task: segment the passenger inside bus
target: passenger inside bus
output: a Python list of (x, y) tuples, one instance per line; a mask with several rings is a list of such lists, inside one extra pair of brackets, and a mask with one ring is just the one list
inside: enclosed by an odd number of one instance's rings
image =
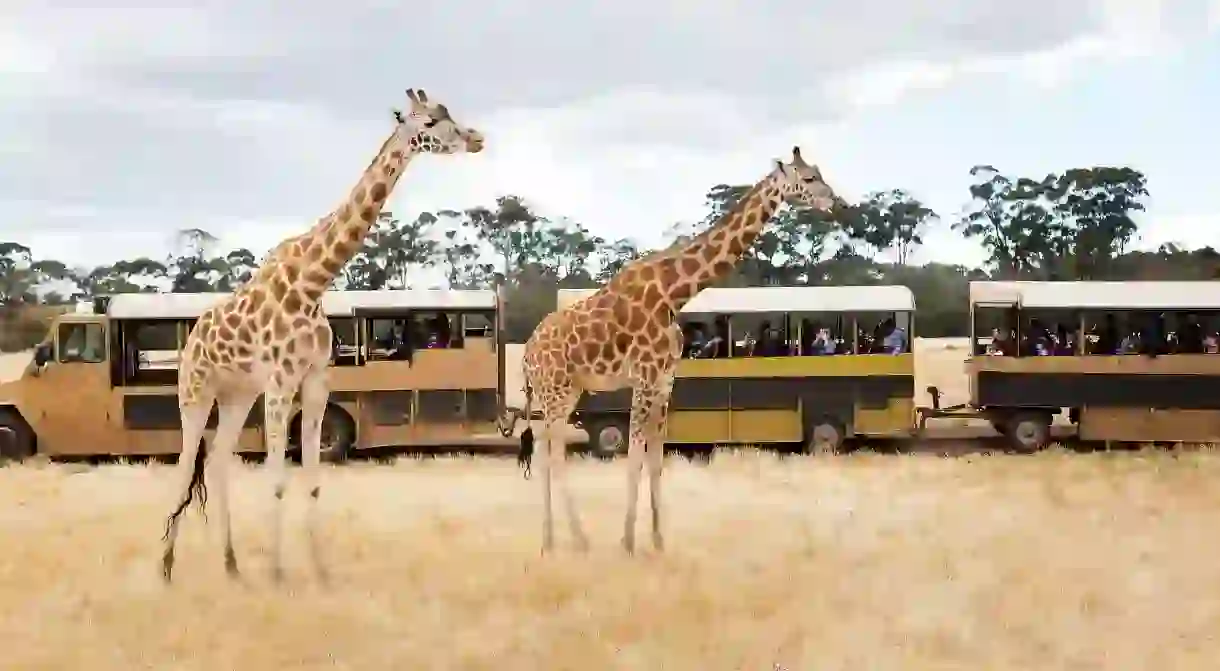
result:
[(810, 318), (802, 318), (798, 332), (795, 328), (787, 334), (782, 326), (777, 327), (773, 321), (766, 319), (758, 323), (757, 337), (747, 324), (738, 328), (735, 335), (731, 337), (728, 317), (716, 317), (714, 329), (709, 329), (704, 322), (694, 321), (683, 324), (684, 346), (682, 356), (688, 358), (819, 356), (842, 354), (901, 354), (910, 352), (907, 331), (898, 326), (894, 316), (880, 320), (869, 335), (863, 328), (857, 328), (855, 353), (851, 339), (838, 337), (832, 328)]
[[(1196, 313), (1183, 313), (1172, 319), (1173, 315), (1158, 311), (1129, 313), (1125, 320), (1125, 326), (1120, 326), (1118, 315), (1109, 312), (1102, 317), (1100, 326), (1086, 326), (1083, 339), (1078, 341), (1077, 328), (1070, 326), (1068, 321), (1056, 321), (1053, 332), (1037, 317), (1023, 320), (1026, 326), (1018, 338), (1011, 330), (993, 327), (991, 341), (986, 348), (985, 354), (1015, 356), (1019, 350), (1020, 356), (1074, 356), (1080, 353), (1095, 355), (1143, 355), (1152, 357), (1170, 354), (1220, 354), (1220, 338), (1214, 329), (1207, 328)], [(1170, 331), (1168, 324), (1172, 324), (1176, 327)]]

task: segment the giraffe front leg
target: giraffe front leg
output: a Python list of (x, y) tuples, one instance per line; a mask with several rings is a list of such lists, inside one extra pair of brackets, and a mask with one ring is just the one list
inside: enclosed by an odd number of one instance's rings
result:
[(283, 525), (284, 499), (287, 481), (286, 459), (288, 414), (291, 408), (292, 393), (281, 389), (276, 389), (265, 392), (264, 409), (264, 417), (267, 447), (266, 468), (272, 482), (274, 501), (271, 512), (272, 538), (271, 577), (276, 584), (281, 583), (283, 579)]
[(301, 402), (301, 455), (304, 481), (309, 495), (306, 513), (305, 526), (311, 561), (316, 575), (323, 584), (329, 584), (329, 573), (321, 557), (316, 527), (318, 501), (320, 494), (322, 424), (329, 396), (325, 368), (313, 368), (303, 380), (300, 394)]
[(541, 431), (535, 433), (536, 439), (540, 442), (542, 449), (535, 452), (540, 458), (539, 468), (542, 491), (543, 515), (542, 544), (540, 553), (545, 554), (552, 552), (554, 548), (553, 511), (552, 502), (552, 456), (549, 443), (551, 430), (548, 420), (544, 419)]
[(648, 467), (653, 546), (656, 551), (664, 551), (664, 541), (661, 529), (661, 484), (664, 459), (664, 441), (669, 395), (662, 399), (658, 399), (652, 410), (648, 426), (646, 459)]
[(638, 492), (643, 466), (646, 444), (647, 407), (645, 397), (638, 390), (634, 393), (630, 419), (628, 457), (627, 505), (622, 542), (623, 549), (630, 554), (634, 554), (635, 546), (635, 528), (638, 506)]

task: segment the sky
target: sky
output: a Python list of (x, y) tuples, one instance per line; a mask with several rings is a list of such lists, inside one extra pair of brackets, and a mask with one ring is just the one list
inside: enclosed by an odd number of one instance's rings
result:
[(69, 0), (11, 1), (0, 14), (0, 239), (22, 242), (40, 256), (91, 266), (142, 255), (162, 257), (173, 249), (175, 229), (202, 228), (218, 235), (224, 247), (246, 246), (259, 256), (284, 237), (303, 231), (340, 202), (392, 128), (391, 108), (406, 106), (405, 87), (423, 88), (460, 122), (483, 131), (488, 147), (480, 155), (424, 156), (412, 164), (386, 206), (399, 216), (492, 204), (497, 195), (518, 194), (545, 215), (570, 217), (602, 236), (659, 245), (669, 224), (702, 218), (705, 191), (717, 183), (753, 183), (798, 144), (840, 194), (853, 199), (875, 190), (903, 187), (942, 215), (913, 260), (979, 264), (983, 251), (948, 228), (968, 199), (969, 167), (988, 163), (1007, 173), (1036, 176), (1077, 166), (1123, 164), (1145, 171), (1151, 192), (1138, 246), (1220, 244), (1220, 207), (1207, 191), (1220, 104), (1220, 0), (1030, 0), (1020, 3), (979, 0), (859, 0), (848, 3), (622, 0), (613, 3), (519, 0), (515, 3), (351, 0), (345, 3), (217, 0), (167, 9), (78, 9)]

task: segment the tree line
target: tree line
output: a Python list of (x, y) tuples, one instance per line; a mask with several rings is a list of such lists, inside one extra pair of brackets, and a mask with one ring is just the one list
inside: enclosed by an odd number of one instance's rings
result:
[[(757, 239), (725, 284), (729, 286), (795, 285), (902, 284), (913, 289), (920, 311), (920, 334), (931, 336), (965, 335), (968, 281), (978, 279), (1213, 279), (1220, 276), (1217, 251), (1210, 247), (1194, 250), (1167, 244), (1152, 252), (1128, 249), (1138, 232), (1137, 216), (1149, 196), (1146, 176), (1137, 169), (1118, 165), (1075, 168), (1039, 177), (1006, 175), (989, 164), (972, 167), (967, 206), (949, 222), (952, 230), (979, 243), (988, 255), (983, 267), (936, 263), (910, 264), (928, 228), (943, 217), (905, 189), (880, 190), (829, 214), (804, 208), (785, 208)], [(420, 270), (437, 279), (420, 285), (459, 288), (506, 287), (506, 334), (511, 342), (523, 342), (540, 319), (555, 307), (556, 288), (597, 288), (630, 261), (651, 252), (629, 238), (602, 238), (572, 219), (542, 217), (524, 198), (506, 194), (487, 206), (422, 213), (413, 220), (402, 220), (386, 211), (375, 224), (364, 248), (345, 268), (337, 288), (363, 289), (408, 288), (420, 282)], [(230, 291), (248, 279), (260, 260), (248, 248), (216, 251), (216, 238), (203, 229), (180, 230), (177, 251), (163, 260), (142, 257), (91, 268), (74, 268), (54, 259), (34, 257), (30, 249), (16, 242), (0, 242), (0, 328), (22, 306), (64, 304), (108, 293)], [(703, 219), (670, 225), (667, 237), (669, 245), (693, 235), (727, 212), (751, 185), (717, 184), (707, 191)], [(43, 337), (33, 326), (20, 340)]]

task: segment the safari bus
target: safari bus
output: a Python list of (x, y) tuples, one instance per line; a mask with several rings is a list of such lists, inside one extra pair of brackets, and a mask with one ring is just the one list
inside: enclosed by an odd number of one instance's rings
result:
[(1109, 443), (1204, 443), (1220, 441), (1220, 360), (1217, 333), (1220, 323), (1220, 281), (1056, 282), (975, 282), (970, 283), (970, 339), (972, 350), (966, 362), (970, 402), (946, 408), (939, 407), (939, 391), (930, 387), (934, 407), (919, 409), (921, 428), (928, 419), (943, 417), (980, 417), (988, 420), (1017, 450), (1031, 452), (1044, 448), (1051, 439), (1051, 425), (1056, 416), (1065, 418), (1079, 440)]
[[(322, 303), (335, 335), (329, 372), (330, 402), (323, 420), (323, 458), (340, 462), (351, 450), (385, 446), (466, 444), (482, 434), (503, 441), (497, 430), (505, 368), (500, 329), (500, 302), (495, 291), (420, 290), (326, 291)], [(134, 293), (96, 299), (91, 311), (61, 314), (20, 379), (0, 385), (0, 455), (19, 458), (37, 453), (52, 456), (177, 454), (181, 448), (176, 367), (187, 336), (199, 315), (227, 293)], [(263, 452), (262, 399), (253, 407), (238, 445), (241, 452)], [(299, 440), (299, 415), (294, 415), (288, 432), (294, 448)], [(216, 413), (214, 409), (208, 427), (215, 428)]]
[[(915, 422), (914, 295), (905, 285), (841, 286), (710, 288), (701, 291), (680, 312), (679, 319), (685, 338), (684, 356), (678, 365), (667, 424), (666, 443), (682, 445), (758, 445), (793, 446), (802, 451), (823, 454), (838, 452), (847, 438), (910, 436)], [(630, 409), (629, 389), (581, 397), (572, 421), (588, 433), (590, 451), (606, 456), (626, 451)], [(561, 309), (592, 292), (562, 289), (556, 301)]]

